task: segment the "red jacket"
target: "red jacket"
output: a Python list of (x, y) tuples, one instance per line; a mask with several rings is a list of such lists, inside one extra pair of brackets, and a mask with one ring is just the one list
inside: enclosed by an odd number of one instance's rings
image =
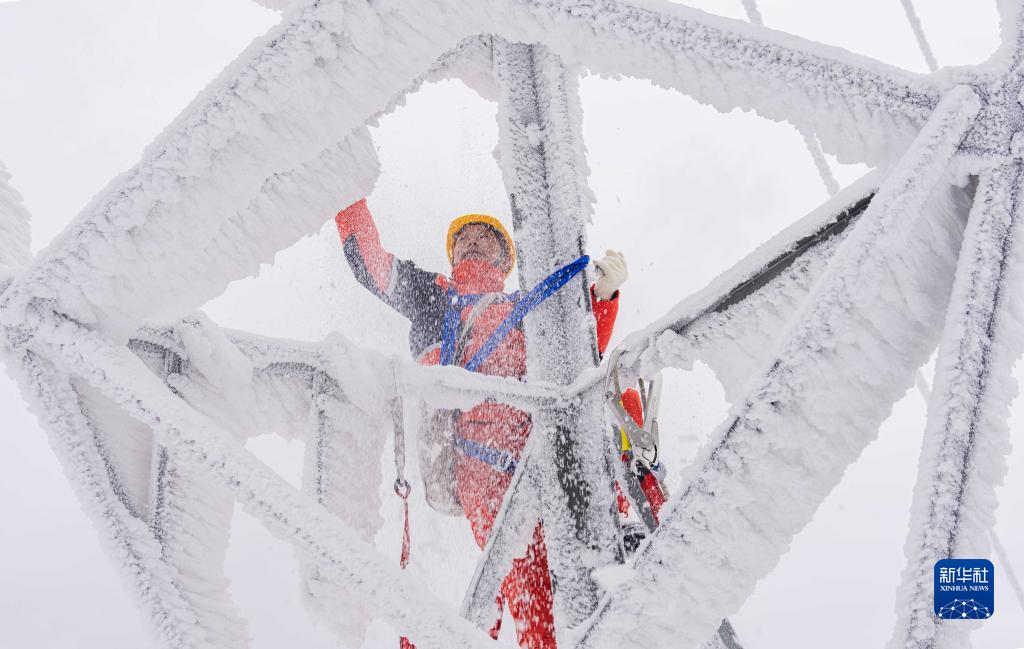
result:
[[(422, 270), (411, 261), (399, 259), (384, 249), (366, 202), (362, 200), (340, 212), (336, 221), (344, 252), (357, 280), (379, 298), (411, 321), (410, 350), (422, 364), (438, 364), (444, 318), (448, 302), (447, 293), (450, 288), (461, 295), (491, 293), (502, 294), (504, 281), (503, 272), (484, 262), (469, 260), (453, 266), (451, 276)], [(470, 359), (513, 308), (514, 303), (499, 299), (479, 309), (467, 331), (467, 323), (474, 310), (473, 306), (463, 307), (456, 336), (458, 354), (454, 362), (462, 366)], [(525, 342), (521, 322), (477, 370), (482, 374), (522, 377), (525, 373)], [(591, 289), (591, 296), (597, 328), (599, 352), (603, 353), (608, 343), (617, 313), (618, 292), (608, 301), (598, 300)]]

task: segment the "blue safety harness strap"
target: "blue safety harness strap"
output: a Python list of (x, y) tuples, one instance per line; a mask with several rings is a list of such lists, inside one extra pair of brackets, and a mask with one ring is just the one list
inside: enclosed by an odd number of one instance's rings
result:
[[(507, 300), (515, 300), (516, 304), (508, 315), (491, 334), (481, 347), (464, 367), (470, 371), (476, 371), (532, 309), (553, 295), (574, 277), (584, 270), (590, 261), (589, 255), (583, 256), (555, 271), (524, 295), (517, 293), (503, 296)], [(448, 301), (442, 332), (441, 365), (452, 365), (455, 361), (455, 339), (460, 315), (463, 308), (474, 304), (481, 299), (484, 295), (459, 295), (449, 288)]]
[(481, 347), (465, 366), (468, 371), (476, 371), (488, 358), (517, 324), (534, 308), (555, 293), (574, 277), (586, 268), (590, 260), (589, 256), (585, 255), (552, 273), (517, 302), (512, 311), (492, 333)]
[(517, 463), (513, 455), (506, 451), (498, 450), (477, 442), (455, 435), (454, 440), (455, 449), (464, 455), (484, 462), (496, 470), (511, 474), (515, 472)]
[(507, 302), (517, 302), (520, 298), (520, 292), (505, 294), (486, 293), (482, 294), (468, 294), (460, 295), (454, 289), (449, 288), (447, 294), (448, 306), (446, 310), (442, 330), (442, 339), (440, 365), (450, 365), (455, 363), (455, 356), (457, 348), (456, 340), (460, 316), (463, 309), (475, 305), (486, 297), (494, 303)]

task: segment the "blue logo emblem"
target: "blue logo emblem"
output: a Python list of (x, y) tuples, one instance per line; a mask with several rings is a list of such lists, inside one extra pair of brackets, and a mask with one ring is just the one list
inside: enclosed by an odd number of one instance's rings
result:
[(946, 559), (936, 562), (934, 570), (934, 612), (940, 619), (988, 619), (994, 612), (994, 571), (992, 562), (982, 559)]

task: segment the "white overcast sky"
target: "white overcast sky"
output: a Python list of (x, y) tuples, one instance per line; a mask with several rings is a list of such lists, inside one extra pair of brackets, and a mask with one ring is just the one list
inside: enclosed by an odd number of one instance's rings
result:
[[(0, 3), (0, 154), (32, 215), (33, 250), (43, 248), (109, 180), (135, 163), (141, 151), (229, 61), (277, 20), (277, 15), (247, 0), (24, 0)], [(592, 254), (610, 247), (625, 251), (633, 275), (625, 288), (617, 337), (642, 326), (827, 197), (794, 127), (738, 112), (725, 115), (642, 81), (585, 78), (581, 87), (592, 187), (598, 199), (590, 239)], [(881, 647), (888, 639), (924, 416), (922, 398), (911, 391), (783, 559), (733, 620), (747, 649)], [(12, 383), (0, 372), (0, 647), (102, 647), (110, 649), (150, 646), (149, 633), (39, 429)], [(443, 268), (443, 228), (453, 215), (473, 211), (508, 213), (499, 172), (491, 155), (496, 142), (495, 108), (456, 81), (429, 85), (373, 130), (383, 170), (371, 200), (387, 246), (430, 267)], [(405, 352), (405, 324), (354, 285), (329, 226), (283, 253), (257, 277), (236, 283), (204, 309), (221, 324), (279, 336), (316, 339), (337, 328), (357, 342), (398, 354)], [(335, 647), (327, 631), (308, 622), (300, 606), (291, 550), (238, 511), (227, 566), (238, 604), (250, 619), (255, 647)], [(898, 0), (760, 0), (764, 24), (921, 72), (926, 69)], [(982, 62), (997, 45), (998, 21), (993, 1), (920, 0), (916, 5), (940, 66)], [(727, 410), (719, 388), (705, 367), (690, 373), (674, 372), (665, 433), (677, 469)], [(440, 573), (426, 558), (445, 558), (444, 547), (476, 556), (467, 528), (458, 520), (441, 521), (418, 505), (414, 510), (414, 569), (456, 602), (471, 562)], [(1019, 574), (1024, 575), (1024, 454), (1017, 451), (1000, 494), (998, 529)], [(975, 636), (976, 648), (1008, 649), (1024, 646), (1024, 613), (1004, 580), (998, 586), (996, 615)], [(302, 452), (300, 444), (262, 438), (249, 447), (295, 482)], [(385, 493), (381, 551), (397, 551), (397, 503)], [(741, 0), (705, 0), (691, 4), (720, 15), (744, 19)], [(832, 162), (833, 171), (844, 186), (866, 170)], [(378, 624), (366, 646), (394, 647), (394, 637)], [(1017, 440), (1024, 434), (1024, 409), (1017, 400), (1010, 423)]]

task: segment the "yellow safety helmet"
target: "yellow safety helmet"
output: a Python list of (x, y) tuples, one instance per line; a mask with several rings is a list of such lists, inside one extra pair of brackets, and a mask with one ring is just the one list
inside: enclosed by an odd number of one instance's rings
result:
[(503, 238), (509, 260), (509, 264), (505, 274), (507, 276), (515, 266), (516, 256), (513, 238), (501, 222), (490, 215), (473, 213), (460, 216), (451, 221), (448, 230), (446, 244), (447, 255), (450, 263), (454, 263), (454, 249), (455, 237), (464, 226), (475, 223), (485, 224), (497, 232)]

